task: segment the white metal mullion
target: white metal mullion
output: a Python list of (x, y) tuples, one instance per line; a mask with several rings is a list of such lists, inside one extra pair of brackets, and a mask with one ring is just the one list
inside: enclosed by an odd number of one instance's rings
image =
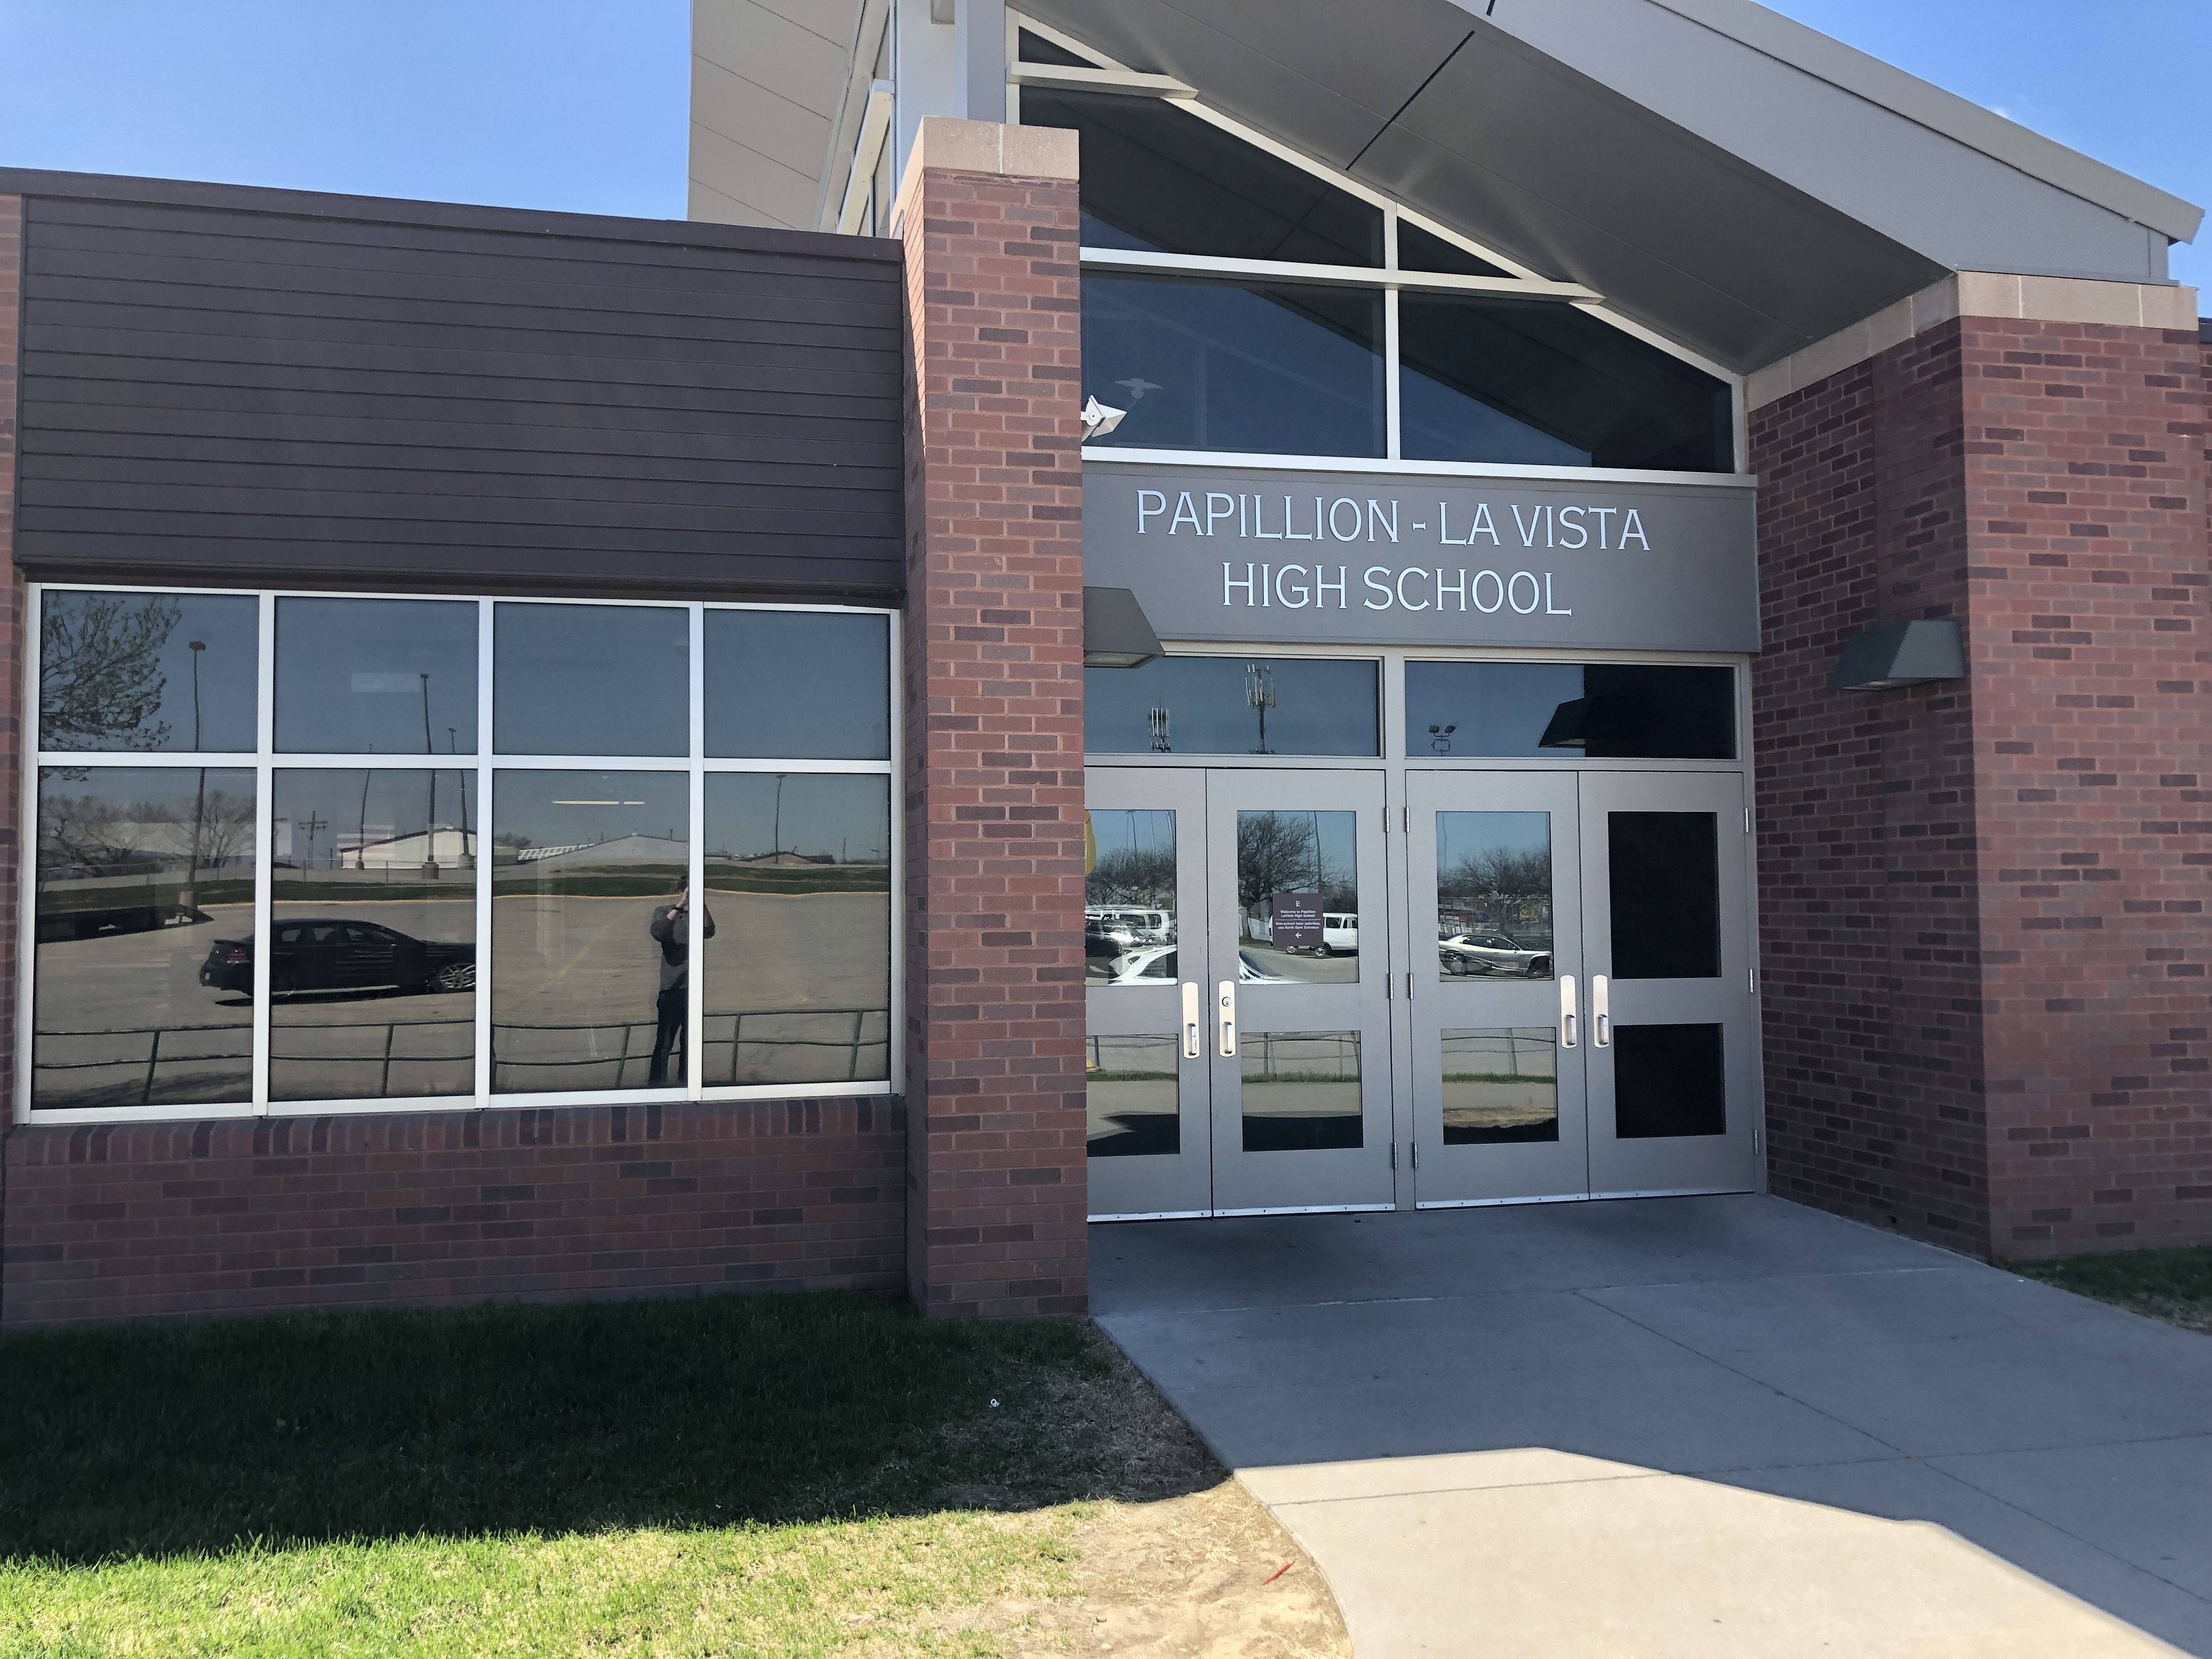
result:
[(491, 1097), (492, 1065), (491, 975), (494, 967), (492, 945), (492, 772), (489, 762), (493, 748), (493, 600), (478, 600), (477, 690), (475, 776), (477, 786), (476, 951), (474, 1091), (477, 1105), (489, 1105)]
[(1401, 459), (1401, 423), (1399, 303), (1399, 291), (1393, 288), (1384, 290), (1384, 337), (1386, 429), (1386, 459), (1395, 461)]
[(20, 830), (15, 842), (19, 863), (18, 955), (15, 1097), (15, 1121), (29, 1121), (33, 1055), (37, 948), (37, 866), (40, 854), (39, 816), (39, 766), (33, 752), (39, 742), (40, 650), (42, 634), (43, 587), (29, 584), (25, 592), (20, 708), (27, 712), (18, 726), (24, 761), (20, 785)]
[(257, 830), (251, 936), (255, 939), (252, 963), (251, 1098), (255, 1115), (266, 1115), (269, 1104), (272, 1014), (270, 999), (273, 954), (273, 742), (276, 597), (271, 592), (258, 595), (255, 775)]
[(686, 1012), (684, 1066), (686, 1097), (695, 1102), (701, 1097), (704, 1070), (703, 988), (706, 968), (706, 890), (703, 877), (704, 814), (703, 605), (696, 602), (689, 605), (689, 769), (687, 864), (690, 910), (687, 928)]

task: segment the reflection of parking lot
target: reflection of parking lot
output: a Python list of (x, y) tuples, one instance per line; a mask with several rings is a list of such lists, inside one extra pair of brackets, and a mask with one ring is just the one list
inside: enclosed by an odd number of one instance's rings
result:
[[(215, 939), (245, 939), (252, 932), (250, 905), (210, 905), (208, 921), (38, 946), (33, 1100), (41, 1108), (246, 1101), (251, 1095), (252, 1003), (245, 995), (202, 988), (198, 972)], [(708, 1082), (763, 1082), (883, 1078), (888, 1072), (888, 896), (881, 893), (772, 896), (716, 892), (709, 896), (719, 933), (705, 948)], [(653, 1043), (661, 955), (647, 928), (657, 896), (498, 896), (493, 909), (500, 954), (491, 962), (500, 1088), (529, 1090), (642, 1086)], [(280, 997), (271, 1004), (271, 1096), (279, 1100), (371, 1098), (465, 1093), (472, 1090), (475, 998), (468, 992), (406, 995), (381, 990)], [(276, 917), (337, 916), (369, 921), (424, 939), (468, 940), (475, 921), (470, 897), (356, 901), (279, 901)]]
[(1336, 954), (1326, 957), (1303, 951), (1295, 951), (1279, 948), (1261, 939), (1247, 939), (1242, 948), (1264, 974), (1303, 983), (1357, 984), (1360, 976), (1358, 955)]

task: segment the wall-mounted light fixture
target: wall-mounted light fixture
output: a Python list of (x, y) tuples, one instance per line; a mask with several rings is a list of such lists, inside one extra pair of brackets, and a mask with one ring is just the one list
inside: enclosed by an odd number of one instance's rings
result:
[(1963, 678), (1966, 672), (1958, 623), (1951, 619), (1927, 619), (1878, 625), (1864, 629), (1844, 644), (1830, 680), (1830, 690), (1878, 690)]
[(1163, 656), (1164, 648), (1132, 590), (1117, 587), (1084, 587), (1085, 666), (1088, 667), (1135, 668)]

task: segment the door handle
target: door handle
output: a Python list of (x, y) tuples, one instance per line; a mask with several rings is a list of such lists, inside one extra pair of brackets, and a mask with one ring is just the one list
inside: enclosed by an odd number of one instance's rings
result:
[(1610, 1047), (1611, 1036), (1608, 980), (1605, 975), (1592, 975), (1590, 981), (1590, 1011), (1593, 1022), (1594, 1047)]
[(1218, 1054), (1222, 1057), (1235, 1057), (1237, 1054), (1237, 1028), (1236, 986), (1233, 981), (1223, 981), (1218, 985), (1216, 1011)]
[(1559, 976), (1560, 1048), (1571, 1049), (1578, 1046), (1577, 982), (1571, 975)]
[(1184, 1059), (1196, 1059), (1201, 1057), (1203, 1018), (1200, 1007), (1200, 990), (1197, 982), (1185, 982), (1182, 987), (1182, 1054)]

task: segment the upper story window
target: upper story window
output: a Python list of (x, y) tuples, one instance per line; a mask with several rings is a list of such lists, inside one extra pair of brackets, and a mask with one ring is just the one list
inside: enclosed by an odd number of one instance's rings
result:
[[(1591, 290), (1542, 277), (1180, 98), (1032, 82), (1019, 91), (1020, 120), (1080, 133), (1085, 391), (1126, 416), (1097, 447), (1723, 473), (1736, 467), (1731, 382), (1607, 318)], [(1061, 42), (1024, 28), (1020, 58), (1030, 65), (1102, 70)]]

